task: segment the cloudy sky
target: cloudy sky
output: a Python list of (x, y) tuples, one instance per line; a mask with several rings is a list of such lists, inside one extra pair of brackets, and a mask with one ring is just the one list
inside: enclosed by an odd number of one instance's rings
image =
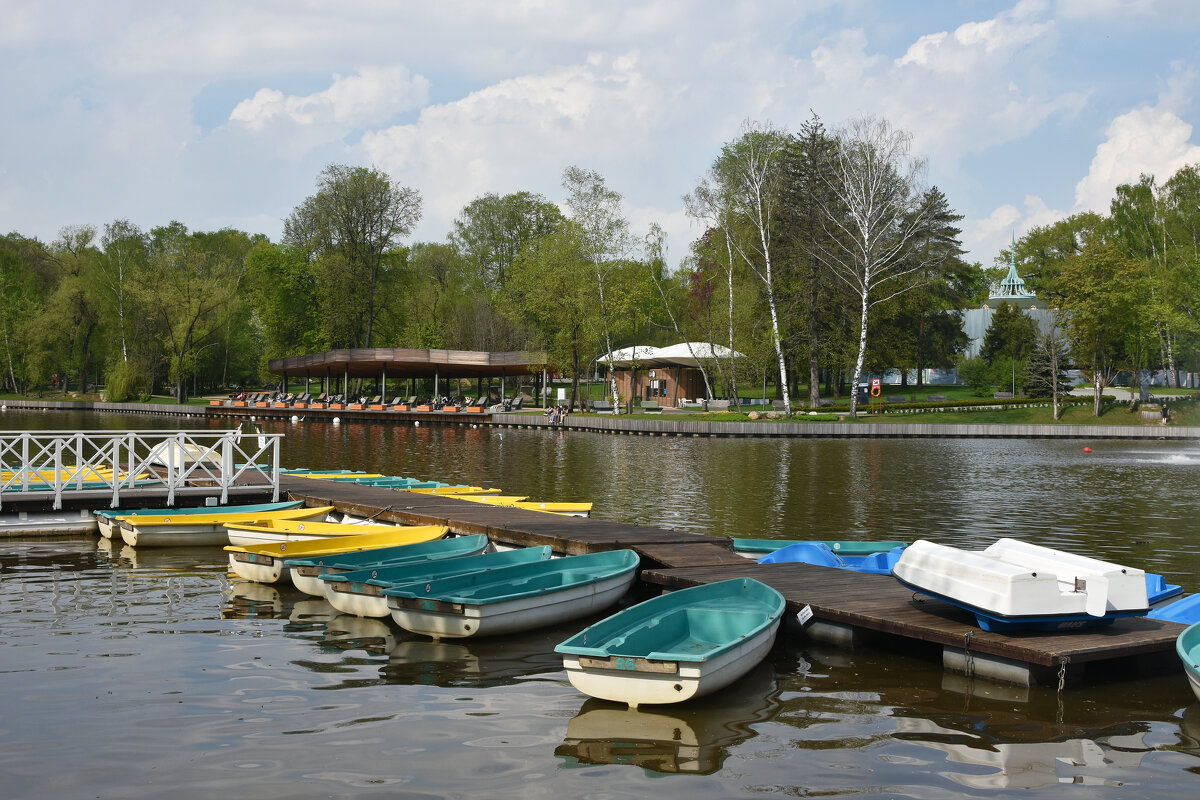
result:
[(177, 219), (195, 231), (234, 227), (279, 239), (283, 219), (315, 189), (316, 176), (327, 163), (373, 165), (422, 193), (425, 211), (414, 240), (442, 241), (462, 206), (483, 193), (530, 190), (559, 203), (563, 168), (573, 164), (595, 170), (625, 198), (627, 214), (638, 232), (656, 222), (668, 230), (671, 262), (681, 260), (698, 229), (684, 214), (681, 200), (747, 119), (794, 131), (814, 112), (832, 129), (859, 114), (879, 115), (914, 134), (914, 151), (929, 158), (927, 181), (940, 187), (960, 214), (970, 257), (989, 265), (1010, 236), (1083, 209), (1106, 210), (1114, 187), (1147, 171), (1163, 181), (1182, 165), (1200, 162), (1196, 103), (1200, 4), (1192, 0), (858, 1), (611, 0), (265, 1), (0, 0), (0, 47), (5, 65), (0, 82), (0, 229), (52, 241), (63, 226), (128, 219), (146, 229)]

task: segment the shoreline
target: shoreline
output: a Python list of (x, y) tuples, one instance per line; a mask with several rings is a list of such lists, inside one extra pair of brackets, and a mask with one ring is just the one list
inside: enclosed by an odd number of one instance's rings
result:
[(304, 420), (449, 425), (577, 431), (626, 435), (750, 438), (968, 438), (1055, 439), (1200, 440), (1200, 426), (1064, 425), (1042, 424), (879, 422), (797, 422), (763, 421), (744, 422), (694, 421), (655, 414), (622, 415), (609, 417), (569, 416), (564, 424), (551, 425), (543, 413), (529, 414), (517, 412), (488, 413), (404, 412), (371, 410), (266, 408), (139, 403), (114, 403), (87, 401), (5, 400), (0, 405), (16, 410), (85, 411), (239, 420)]

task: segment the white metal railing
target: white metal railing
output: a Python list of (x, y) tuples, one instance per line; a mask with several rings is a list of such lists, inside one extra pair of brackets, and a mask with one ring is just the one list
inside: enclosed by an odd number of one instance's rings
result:
[(151, 487), (167, 490), (167, 504), (173, 504), (176, 491), (188, 487), (220, 487), (220, 502), (227, 502), (229, 490), (234, 484), (272, 486), (272, 500), (279, 499), (279, 446), (283, 434), (243, 433), (239, 430), (218, 431), (76, 431), (0, 432), (0, 506), (7, 495), (27, 497), (53, 492), (53, 509), (61, 509), (64, 491), (93, 491), (106, 497), (114, 508), (119, 507), (122, 490)]

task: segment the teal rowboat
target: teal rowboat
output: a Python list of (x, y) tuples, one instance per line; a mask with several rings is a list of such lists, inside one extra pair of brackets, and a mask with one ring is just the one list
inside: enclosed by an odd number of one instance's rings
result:
[(382, 618), (391, 614), (389, 599), (383, 595), (385, 589), (415, 583), (423, 583), (441, 578), (522, 564), (550, 560), (552, 553), (550, 546), (542, 546), (440, 560), (432, 563), (415, 563), (320, 575), (326, 600), (339, 611), (358, 616)]
[(672, 592), (630, 607), (591, 626), (557, 646), (571, 683), (580, 691), (597, 698), (626, 703), (633, 709), (643, 704), (675, 703), (708, 694), (732, 683), (758, 664), (773, 646), (785, 605), (784, 597), (774, 589), (748, 577), (717, 582)]
[[(905, 547), (908, 542), (896, 541), (820, 540), (820, 543), (825, 545), (836, 554), (843, 556), (865, 556), (877, 553), (886, 553), (897, 547)], [(733, 550), (738, 553), (756, 558), (794, 544), (803, 543), (810, 543), (815, 540), (792, 540), (733, 537), (731, 541)]]
[(191, 514), (213, 514), (227, 512), (250, 512), (283, 510), (295, 508), (303, 505), (303, 500), (255, 504), (205, 506), (177, 508), (108, 509), (95, 511), (100, 533), (104, 538), (121, 538), (120, 525), (115, 518), (120, 516), (157, 515), (171, 514), (175, 516)]
[(367, 569), (428, 563), (451, 558), (481, 554), (490, 545), (486, 535), (478, 534), (413, 544), (331, 555), (289, 558), (285, 562), (294, 585), (305, 593), (321, 598), (325, 598), (325, 584), (319, 577), (326, 574), (336, 574)]
[(1177, 639), (1176, 649), (1181, 660), (1191, 688), (1198, 701), (1200, 701), (1200, 623), (1195, 623), (1186, 628)]
[(636, 576), (639, 558), (633, 550), (623, 549), (560, 558), (385, 589), (395, 622), (408, 631), (438, 638), (445, 637), (456, 638), (497, 635), (530, 630), (557, 624), (602, 611), (617, 602), (628, 590)]

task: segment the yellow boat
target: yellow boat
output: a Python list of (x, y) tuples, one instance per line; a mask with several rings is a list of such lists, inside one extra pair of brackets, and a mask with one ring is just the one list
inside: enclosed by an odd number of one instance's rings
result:
[[(395, 547), (440, 539), (449, 532), (446, 526), (386, 526), (389, 530), (349, 536), (327, 537), (301, 541), (288, 541), (249, 545), (229, 545), (224, 548), (229, 554), (229, 569), (243, 579), (263, 583), (277, 583), (287, 572), (284, 561), (293, 558), (309, 558)], [(369, 526), (352, 526), (360, 528)]]
[(529, 501), (524, 497), (519, 496), (485, 495), (466, 495), (459, 498), (460, 499), (492, 505), (576, 516), (588, 516), (593, 504), (589, 502), (574, 503), (570, 502), (545, 502)]
[(501, 490), (497, 488), (490, 489), (476, 486), (444, 486), (446, 487), (428, 488), (419, 488), (405, 489), (405, 491), (424, 494), (439, 495), (462, 495), (466, 494), (473, 495), (499, 494)]
[(520, 502), (513, 504), (514, 507), (529, 510), (566, 515), (588, 517), (593, 505), (589, 502), (531, 502)]
[(519, 502), (528, 501), (527, 496), (505, 495), (479, 495), (469, 494), (461, 497), (460, 499), (492, 505), (500, 505), (509, 506)]
[(299, 541), (335, 537), (343, 537), (405, 529), (406, 526), (382, 522), (331, 522), (323, 519), (305, 520), (272, 519), (261, 521), (230, 522), (225, 525), (227, 538), (226, 544), (243, 546), (290, 541)]
[(289, 473), (287, 477), (297, 477), (328, 480), (331, 479), (366, 479), (381, 478), (388, 477), (380, 473), (370, 473), (348, 472), (346, 473)]
[(272, 511), (242, 512), (235, 513), (140, 515), (119, 517), (122, 539), (131, 546), (177, 546), (224, 545), (230, 543), (224, 524), (234, 522), (247, 523), (261, 521), (289, 519), (307, 521), (325, 520), (334, 509), (333, 505)]

